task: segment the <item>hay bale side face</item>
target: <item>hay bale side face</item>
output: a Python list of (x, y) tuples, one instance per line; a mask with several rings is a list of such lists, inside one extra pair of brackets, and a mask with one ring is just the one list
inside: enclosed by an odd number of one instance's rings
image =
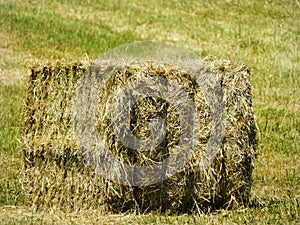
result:
[(148, 151), (135, 151), (125, 146), (117, 138), (111, 125), (114, 93), (123, 88), (129, 83), (142, 77), (162, 77), (175, 83), (185, 90), (196, 103), (199, 129), (199, 140), (191, 159), (186, 166), (173, 176), (159, 183), (148, 186), (132, 187), (110, 181), (96, 174), (83, 158), (74, 136), (73, 111), (73, 106), (77, 84), (88, 66), (79, 63), (71, 64), (58, 64), (34, 67), (31, 72), (31, 81), (28, 92), (26, 105), (24, 109), (24, 118), (22, 138), (22, 148), (24, 156), (23, 185), (29, 201), (36, 209), (47, 209), (58, 208), (70, 211), (92, 208), (100, 208), (105, 211), (120, 212), (131, 210), (142, 212), (156, 210), (174, 212), (203, 211), (219, 208), (240, 206), (248, 201), (251, 182), (251, 177), (255, 147), (255, 123), (251, 100), (250, 72), (246, 66), (232, 63), (228, 61), (219, 61), (208, 57), (204, 63), (216, 76), (222, 87), (226, 105), (226, 114), (224, 138), (224, 143), (209, 170), (204, 172), (200, 170), (199, 165), (209, 139), (211, 118), (209, 107), (201, 89), (187, 73), (181, 70), (173, 68), (168, 64), (137, 63), (121, 68), (103, 84), (98, 97), (98, 103), (96, 111), (98, 135), (105, 140), (109, 150), (116, 158), (130, 165), (150, 165), (154, 162), (158, 162), (172, 154), (180, 136), (180, 120), (178, 112), (165, 100), (153, 97), (143, 99), (136, 104), (131, 113), (129, 126), (136, 137), (143, 140), (152, 135), (147, 123), (153, 117), (165, 115), (167, 132), (166, 141)]
[(62, 209), (68, 211), (75, 211), (92, 207), (98, 207), (102, 205), (101, 196), (102, 189), (98, 184), (103, 182), (101, 177), (95, 175), (84, 163), (79, 149), (73, 135), (72, 126), (72, 102), (74, 98), (76, 83), (85, 71), (87, 66), (80, 63), (64, 64), (57, 63), (52, 65), (36, 66), (32, 68), (25, 106), (23, 112), (22, 135), (22, 151), (24, 158), (24, 166), (22, 179), (24, 190), (28, 200), (33, 207), (37, 209)]
[(250, 195), (252, 171), (254, 167), (253, 163), (254, 163), (256, 144), (256, 126), (253, 108), (252, 107), (252, 99), (250, 77), (250, 69), (246, 66), (235, 63), (225, 60), (217, 60), (209, 57), (204, 60), (208, 68), (215, 73), (219, 74), (226, 107), (226, 114), (224, 138), (224, 144), (222, 150), (222, 159), (224, 166), (224, 171), (222, 185), (220, 185), (220, 194), (221, 198), (217, 198), (220, 202), (220, 206), (231, 207), (237, 207), (248, 203)]

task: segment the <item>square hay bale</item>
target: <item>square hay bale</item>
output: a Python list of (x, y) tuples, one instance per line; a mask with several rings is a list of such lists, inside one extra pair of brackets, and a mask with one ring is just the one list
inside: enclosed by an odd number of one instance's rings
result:
[[(225, 106), (224, 132), (221, 144), (210, 166), (204, 170), (201, 169), (201, 161), (207, 148), (211, 127), (212, 117), (207, 97), (188, 72), (167, 64), (157, 64), (153, 62), (137, 62), (119, 67), (106, 79), (93, 76), (101, 85), (95, 89), (92, 82), (89, 94), (97, 94), (96, 103), (87, 106), (89, 96), (77, 97), (83, 92), (81, 79), (89, 74), (91, 80), (95, 71), (91, 70), (90, 64), (80, 62), (39, 65), (32, 67), (26, 100), (23, 113), (21, 146), (24, 162), (22, 174), (22, 184), (28, 200), (35, 209), (74, 211), (90, 209), (99, 209), (116, 213), (128, 211), (142, 212), (159, 211), (175, 213), (198, 212), (206, 212), (216, 209), (237, 207), (247, 204), (249, 199), (256, 142), (256, 128), (251, 96), (250, 71), (248, 66), (209, 57), (204, 60), (205, 69), (215, 78), (222, 89)], [(168, 176), (166, 166), (172, 165), (160, 162), (173, 155), (175, 160), (181, 160), (176, 154), (176, 148), (184, 131), (180, 127), (180, 116), (176, 107), (172, 107), (172, 102), (153, 96), (146, 97), (136, 102), (128, 113), (128, 126), (134, 137), (145, 142), (153, 133), (148, 123), (159, 116), (165, 120), (165, 136), (157, 145), (147, 148), (143, 146), (137, 150), (120, 140), (121, 131), (117, 135), (112, 122), (123, 117), (114, 115), (113, 111), (115, 94), (132, 82), (143, 78), (161, 78), (179, 85), (195, 103), (198, 119), (196, 125), (198, 136), (191, 156), (185, 166), (181, 168), (172, 176)], [(161, 182), (156, 182), (145, 185), (127, 185), (99, 174), (98, 168), (90, 163), (89, 153), (80, 144), (93, 145), (93, 139), (85, 138), (78, 141), (78, 137), (85, 132), (85, 126), (89, 128), (90, 121), (82, 122), (78, 126), (76, 118), (87, 114), (92, 109), (96, 119), (92, 125), (97, 129), (93, 131), (104, 143), (108, 152), (123, 165), (136, 166), (151, 166), (161, 163)], [(103, 65), (97, 69), (105, 71), (113, 65)], [(101, 164), (103, 157), (98, 155), (97, 162)], [(130, 174), (122, 174), (130, 178)], [(91, 81), (88, 77), (84, 82)], [(178, 100), (179, 96), (173, 96)], [(125, 103), (122, 107), (127, 108)]]

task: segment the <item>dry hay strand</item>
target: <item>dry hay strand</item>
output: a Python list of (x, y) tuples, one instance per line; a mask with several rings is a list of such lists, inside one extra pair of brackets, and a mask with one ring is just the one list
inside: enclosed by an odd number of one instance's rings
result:
[[(148, 185), (128, 185), (113, 181), (99, 175), (96, 168), (88, 163), (89, 159), (83, 156), (86, 152), (78, 144), (74, 130), (80, 128), (74, 121), (74, 105), (77, 105), (75, 115), (83, 116), (85, 111), (80, 112), (80, 104), (86, 104), (86, 98), (76, 99), (76, 92), (80, 86), (80, 79), (87, 74), (94, 75), (88, 63), (56, 63), (32, 67), (26, 102), (23, 113), (22, 134), (22, 150), (24, 161), (22, 184), (28, 200), (35, 209), (77, 211), (94, 208), (116, 213), (130, 211), (138, 212), (159, 211), (174, 213), (183, 212), (206, 212), (217, 209), (239, 207), (246, 204), (249, 199), (256, 142), (255, 136), (256, 130), (251, 95), (250, 72), (249, 67), (228, 61), (209, 57), (204, 60), (203, 73), (209, 72), (218, 82), (222, 88), (225, 105), (224, 136), (217, 154), (209, 168), (201, 171), (200, 164), (207, 147), (210, 134), (212, 118), (207, 98), (202, 89), (186, 71), (166, 63), (144, 62), (134, 62), (117, 68), (107, 79), (103, 79), (97, 94), (97, 103), (94, 111), (96, 132), (107, 148), (108, 152), (121, 162), (131, 166), (152, 166), (173, 155), (176, 159), (176, 147), (183, 132), (180, 126), (180, 116), (176, 108), (169, 102), (159, 97), (151, 96), (139, 100), (130, 111), (128, 126), (135, 137), (141, 140), (146, 140), (153, 134), (148, 122), (158, 117), (165, 118), (165, 139), (157, 145), (136, 151), (120, 141), (112, 125), (114, 120), (121, 115), (113, 114), (114, 98), (116, 93), (135, 81), (148, 77), (162, 78), (175, 83), (194, 100), (197, 111), (197, 142), (190, 160), (174, 175), (166, 178), (166, 172), (164, 167), (159, 171), (165, 179), (160, 182)], [(112, 66), (103, 64), (97, 69), (105, 71)], [(95, 85), (91, 82), (91, 89)], [(88, 136), (86, 141), (92, 140)]]

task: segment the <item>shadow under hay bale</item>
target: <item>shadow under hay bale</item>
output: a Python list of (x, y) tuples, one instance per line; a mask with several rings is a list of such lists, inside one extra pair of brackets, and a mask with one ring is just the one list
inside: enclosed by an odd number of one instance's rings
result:
[[(26, 101), (23, 113), (22, 136), (22, 150), (24, 161), (22, 181), (27, 198), (34, 208), (47, 210), (60, 209), (67, 211), (76, 211), (88, 209), (99, 209), (116, 213), (128, 211), (142, 212), (153, 211), (161, 211), (174, 213), (205, 212), (216, 209), (237, 207), (248, 204), (255, 151), (255, 123), (251, 97), (250, 70), (244, 65), (240, 65), (229, 61), (206, 58), (203, 65), (219, 83), (222, 89), (225, 106), (224, 133), (221, 146), (210, 167), (203, 171), (199, 165), (206, 150), (211, 130), (212, 117), (208, 101), (201, 88), (189, 74), (188, 72), (167, 64), (158, 64), (151, 62), (136, 62), (119, 68), (102, 84), (97, 97), (97, 102), (94, 112), (96, 120), (95, 124), (97, 136), (102, 140), (110, 154), (123, 163), (132, 166), (151, 166), (161, 162), (172, 155), (176, 155), (176, 148), (184, 131), (181, 129), (180, 116), (177, 109), (168, 101), (162, 98), (151, 96), (139, 100), (128, 113), (128, 127), (134, 136), (140, 140), (146, 140), (152, 135), (153, 131), (149, 123), (159, 117), (164, 119), (165, 137), (158, 144), (138, 151), (123, 143), (113, 126), (114, 116), (113, 112), (115, 94), (130, 83), (145, 77), (163, 78), (169, 82), (173, 82), (186, 92), (193, 101), (197, 110), (197, 144), (194, 148), (191, 157), (184, 167), (168, 178), (163, 165), (159, 172), (164, 173), (160, 182), (147, 185), (128, 185), (113, 181), (97, 173), (97, 168), (87, 162), (90, 161), (83, 155), (87, 152), (79, 145), (75, 134), (81, 125), (76, 124), (76, 116), (85, 115), (85, 111), (80, 112), (81, 104), (86, 104), (84, 96), (79, 102), (76, 96), (82, 77), (89, 73), (89, 65), (81, 63), (37, 65), (32, 68)], [(76, 103), (78, 112), (73, 108)]]

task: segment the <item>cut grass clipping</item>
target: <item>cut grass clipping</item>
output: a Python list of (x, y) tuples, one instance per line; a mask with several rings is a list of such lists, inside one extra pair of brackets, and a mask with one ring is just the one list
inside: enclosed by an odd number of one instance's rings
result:
[[(247, 66), (210, 57), (203, 60), (203, 71), (214, 77), (222, 88), (225, 105), (225, 113), (223, 139), (209, 167), (202, 170), (201, 163), (207, 150), (211, 130), (212, 116), (207, 97), (203, 93), (202, 89), (185, 70), (166, 63), (158, 63), (146, 61), (132, 63), (116, 68), (107, 80), (102, 79), (97, 95), (97, 101), (93, 110), (95, 131), (90, 132), (92, 137), (96, 133), (97, 139), (83, 137), (79, 142), (75, 133), (83, 135), (84, 123), (77, 124), (76, 117), (85, 115), (88, 111), (80, 111), (80, 104), (89, 104), (84, 97), (78, 100), (78, 94), (84, 91), (80, 86), (79, 82), (83, 76), (90, 76), (98, 79), (87, 63), (56, 63), (36, 66), (32, 68), (23, 116), (22, 133), (22, 150), (24, 158), (24, 166), (22, 178), (22, 185), (29, 203), (37, 210), (50, 210), (61, 209), (65, 211), (77, 211), (89, 209), (99, 209), (105, 212), (146, 212), (153, 211), (173, 213), (206, 212), (222, 208), (234, 208), (243, 206), (248, 203), (250, 191), (256, 141), (255, 136), (256, 130), (251, 95), (250, 71)], [(180, 137), (184, 131), (181, 127), (180, 114), (171, 102), (151, 95), (151, 86), (149, 90), (149, 97), (139, 99), (128, 112), (128, 126), (133, 136), (143, 141), (160, 135), (154, 133), (148, 122), (158, 117), (163, 118), (165, 126), (165, 136), (158, 145), (135, 150), (121, 141), (112, 122), (121, 117), (114, 114), (114, 98), (116, 93), (135, 81), (150, 78), (162, 78), (179, 86), (195, 103), (197, 118), (196, 128), (198, 135), (194, 148), (184, 167), (180, 168), (173, 176), (168, 176), (165, 168), (175, 166), (163, 160), (173, 156), (176, 163), (176, 146), (180, 144)], [(101, 176), (96, 164), (89, 163), (91, 152), (77, 143), (84, 143), (91, 146), (100, 139), (106, 147), (106, 151), (123, 165), (153, 167), (161, 164), (161, 181), (144, 186), (142, 181), (137, 185), (128, 185), (109, 176)], [(104, 63), (98, 69), (104, 71), (112, 66)], [(107, 171), (112, 170), (116, 175), (121, 168), (106, 168)], [(100, 166), (105, 157), (102, 153), (102, 157), (96, 157)], [(127, 177), (128, 183), (132, 174), (127, 174), (123, 171), (122, 175)], [(87, 128), (91, 121), (86, 121)], [(84, 80), (89, 83), (92, 78)], [(92, 91), (93, 85), (92, 81), (90, 85)]]

